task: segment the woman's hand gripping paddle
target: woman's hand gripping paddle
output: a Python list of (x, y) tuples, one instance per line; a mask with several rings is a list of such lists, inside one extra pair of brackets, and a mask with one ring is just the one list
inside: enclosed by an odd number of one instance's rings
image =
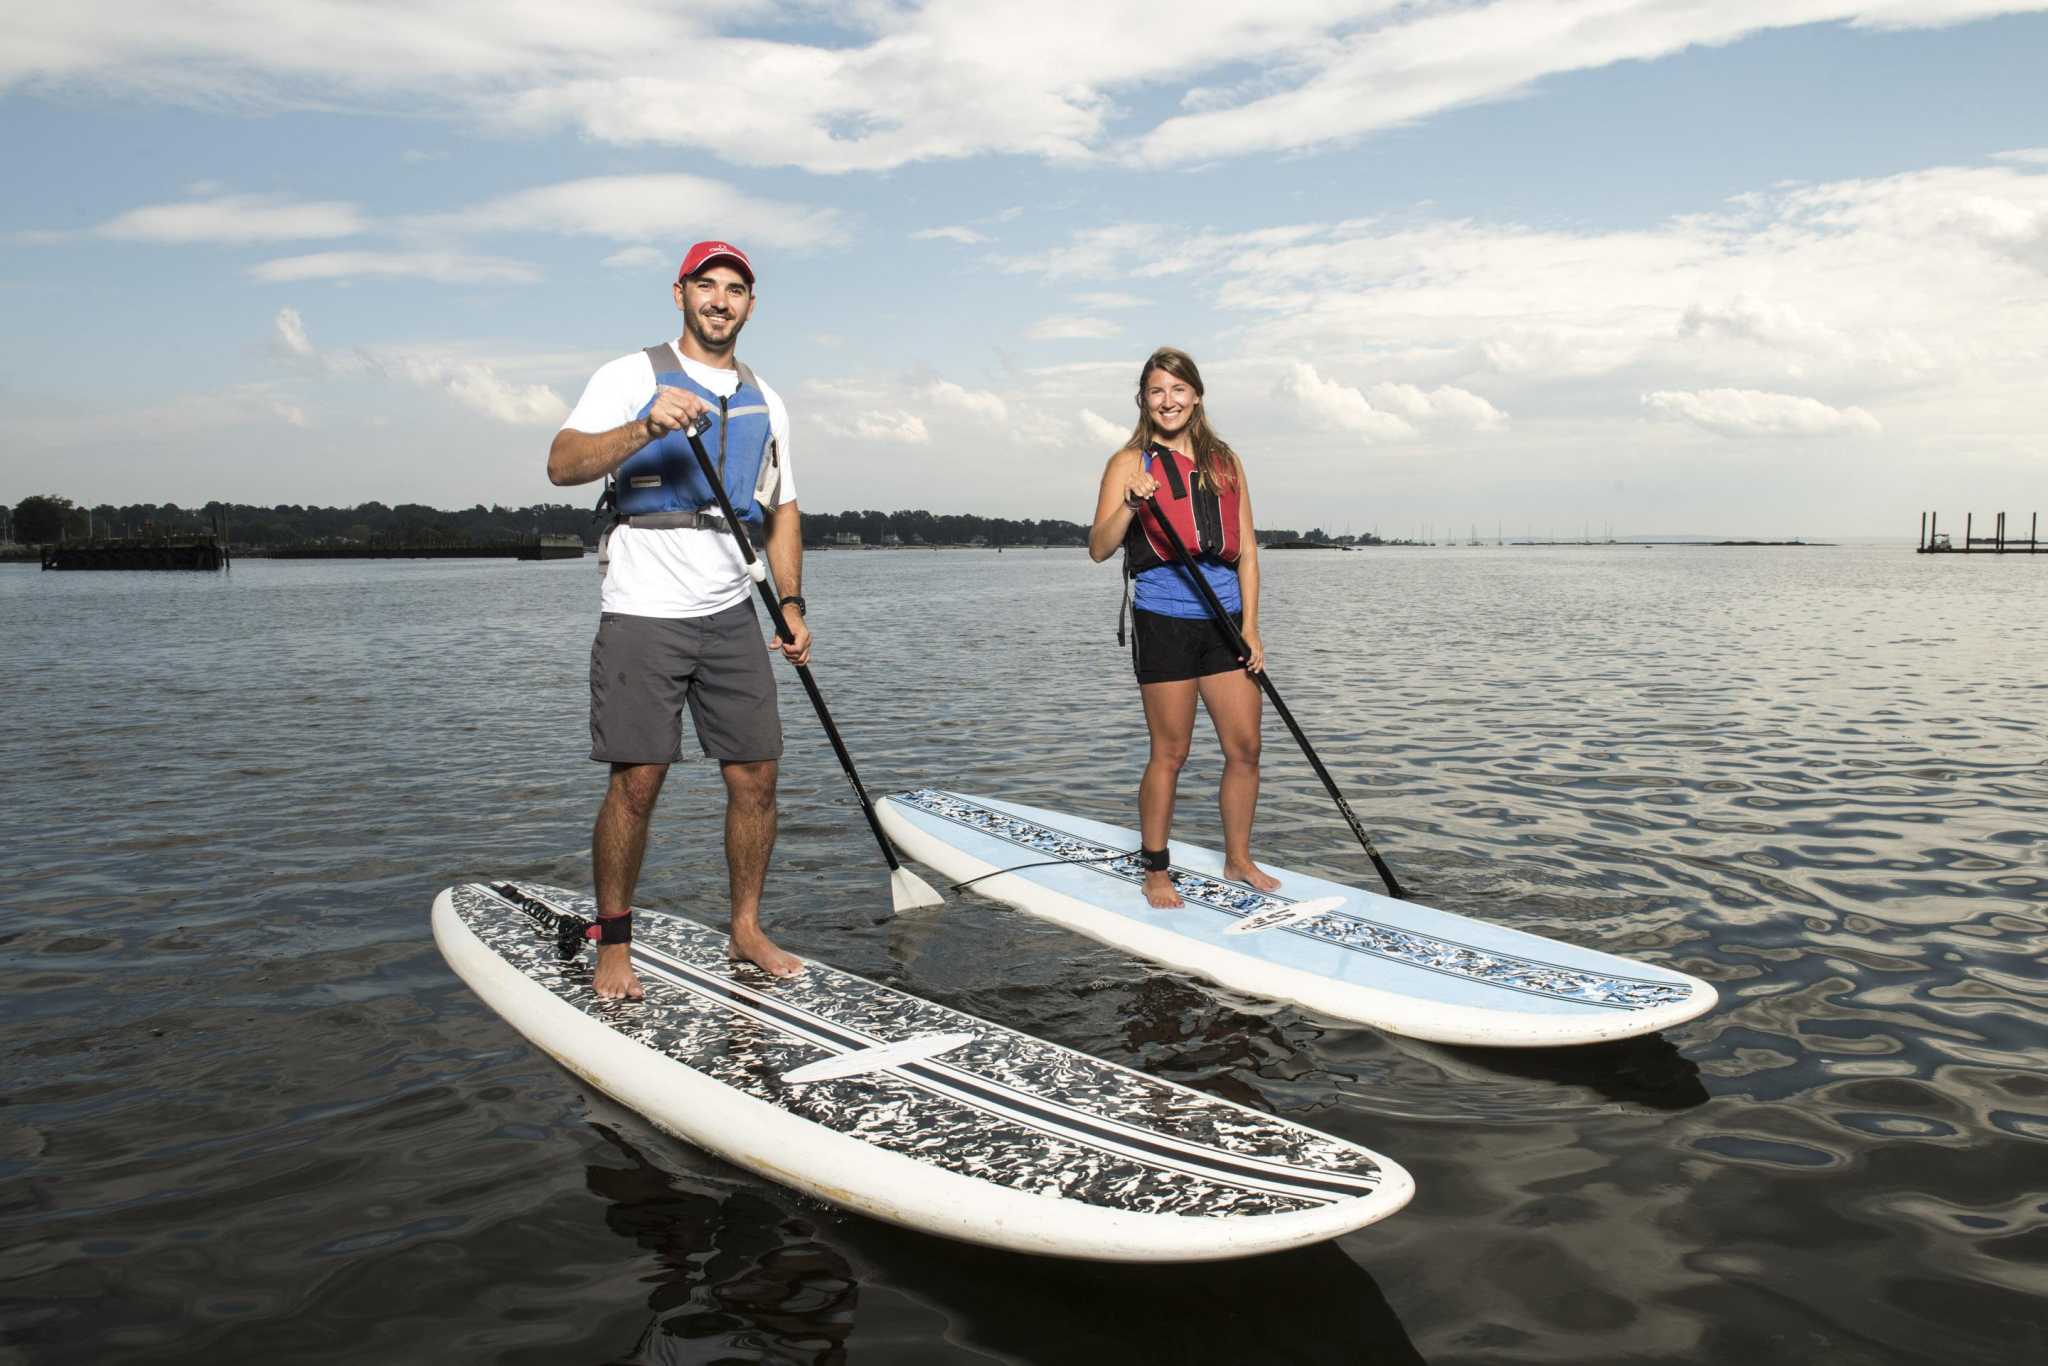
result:
[[(845, 745), (807, 665), (794, 666), (891, 872), (890, 881), (894, 911), (942, 905), (944, 899), (919, 877), (904, 868), (882, 828)], [(709, 416), (700, 416), (697, 422), (683, 429), (707, 484), (716, 497), (723, 516), (780, 638), (793, 639), (774, 586), (769, 582), (767, 568), (756, 555), (749, 538), (732, 505), (699, 436), (709, 425)]]
[[(1351, 830), (1367, 854), (1391, 896), (1406, 900), (1405, 893), (1392, 871), (1372, 843), (1361, 824), (1277, 691), (1268, 671), (1261, 669), (1253, 674), (1313, 768)], [(1158, 502), (1157, 492), (1144, 498), (1143, 502), (1171, 545), (1182, 568), (1186, 571), (1219, 629), (1223, 631), (1241, 659), (1249, 659), (1251, 652), (1243, 637)]]

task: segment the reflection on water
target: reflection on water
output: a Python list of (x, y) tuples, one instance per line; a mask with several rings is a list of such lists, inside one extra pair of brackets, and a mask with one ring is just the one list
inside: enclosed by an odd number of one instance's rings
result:
[[(657, 1268), (643, 1276), (651, 1318), (622, 1363), (701, 1362), (707, 1342), (738, 1359), (830, 1364), (852, 1359), (852, 1349), (885, 1361), (1152, 1360), (1409, 1363), (1421, 1361), (1373, 1280), (1351, 1259), (1327, 1245), (1240, 1263), (1165, 1268), (1048, 1262), (952, 1243), (826, 1210), (776, 1190), (693, 1192), (607, 1124), (616, 1159), (588, 1168), (590, 1190), (610, 1202), (606, 1223), (657, 1258)], [(1229, 1302), (1234, 1310), (1222, 1318), (1189, 1318), (1187, 1306), (1203, 1302)], [(1301, 1333), (1305, 1305), (1313, 1305), (1314, 1335)]]
[[(968, 893), (938, 911), (889, 918), (884, 878), (829, 752), (789, 687), (782, 837), (766, 913), (792, 947), (939, 1001), (1368, 1144), (1410, 1167), (1419, 1193), (1402, 1215), (1331, 1245), (1249, 1263), (1159, 1268), (1065, 1265), (959, 1246), (822, 1207), (662, 1137), (532, 1051), (447, 974), (425, 932), (430, 896), (450, 880), (496, 874), (581, 885), (599, 777), (581, 738), (594, 587), (588, 565), (249, 563), (216, 577), (0, 573), (9, 725), (0, 729), (0, 941), (11, 954), (0, 1122), (0, 1361), (1775, 1362), (2008, 1363), (2048, 1357), (2039, 1305), (2048, 1283), (2048, 985), (2047, 657), (2040, 564), (1939, 563), (1892, 548), (1770, 550), (1478, 550), (1271, 555), (1264, 626), (1276, 681), (1404, 883), (1443, 908), (1667, 963), (1715, 982), (1722, 1007), (1668, 1036), (1588, 1049), (1497, 1052), (1404, 1041), (1164, 972)], [(1126, 823), (1145, 735), (1112, 631), (1115, 575), (1075, 553), (831, 554), (808, 565), (819, 679), (874, 791), (934, 781)], [(1373, 870), (1278, 726), (1270, 726), (1259, 850), (1274, 861), (1371, 887)], [(717, 919), (724, 899), (715, 776), (691, 765), (669, 783), (642, 899)], [(1184, 778), (1180, 832), (1213, 845), (1219, 755), (1203, 739)]]

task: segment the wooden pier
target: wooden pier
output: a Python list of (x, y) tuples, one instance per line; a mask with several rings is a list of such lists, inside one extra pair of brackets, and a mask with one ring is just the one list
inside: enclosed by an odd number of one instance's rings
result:
[(2007, 536), (2007, 513), (1996, 513), (1993, 536), (1979, 537), (1973, 536), (1973, 514), (1966, 514), (1965, 533), (1962, 545), (1955, 545), (1950, 534), (1938, 532), (1938, 514), (1931, 512), (1923, 512), (1917, 553), (1994, 554), (2031, 554), (2048, 552), (2038, 539), (2038, 512), (2030, 516), (2029, 535), (2024, 540)]
[(442, 559), (507, 558), (532, 561), (582, 558), (586, 546), (578, 536), (545, 534), (504, 541), (473, 542), (434, 538), (408, 541), (373, 541), (358, 543), (293, 545), (246, 551), (247, 555), (276, 559)]
[(196, 536), (141, 536), (54, 543), (42, 546), (41, 563), (43, 570), (109, 570), (146, 571), (162, 570), (217, 571), (230, 567), (230, 552), (225, 542), (211, 534)]

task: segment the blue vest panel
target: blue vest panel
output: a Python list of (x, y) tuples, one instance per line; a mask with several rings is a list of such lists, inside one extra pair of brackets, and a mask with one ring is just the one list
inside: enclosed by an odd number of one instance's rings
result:
[[(656, 387), (674, 387), (693, 393), (711, 405), (711, 425), (700, 437), (740, 520), (759, 526), (765, 517), (756, 495), (764, 465), (771, 460), (772, 428), (767, 400), (750, 373), (742, 370), (740, 387), (730, 398), (721, 400), (680, 370), (657, 371)], [(614, 475), (616, 512), (624, 516), (681, 511), (718, 511), (718, 500), (701, 473), (687, 435), (677, 430), (643, 447), (619, 467)], [(639, 414), (643, 419), (653, 403), (652, 396)]]

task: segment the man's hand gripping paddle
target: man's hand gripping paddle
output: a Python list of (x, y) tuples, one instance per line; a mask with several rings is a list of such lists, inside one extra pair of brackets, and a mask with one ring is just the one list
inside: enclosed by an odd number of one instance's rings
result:
[[(807, 665), (797, 664), (795, 670), (823, 727), (889, 868), (893, 907), (896, 912), (919, 907), (943, 905), (943, 898), (919, 877), (904, 868), (882, 828), (845, 745)], [(794, 639), (764, 563), (758, 558), (700, 438), (710, 423), (707, 414), (683, 429), (706, 482), (715, 495), (722, 514), (780, 638), (786, 640)]]
[[(1398, 899), (1407, 899), (1394, 874), (1370, 840), (1363, 827), (1277, 691), (1268, 674), (1264, 669), (1252, 674), (1270, 700), (1384, 882), (1389, 894)], [(1159, 528), (1163, 530), (1179, 561), (1217, 624), (1242, 660), (1251, 658), (1248, 645), (1157, 500), (1156, 492), (1143, 500)]]

